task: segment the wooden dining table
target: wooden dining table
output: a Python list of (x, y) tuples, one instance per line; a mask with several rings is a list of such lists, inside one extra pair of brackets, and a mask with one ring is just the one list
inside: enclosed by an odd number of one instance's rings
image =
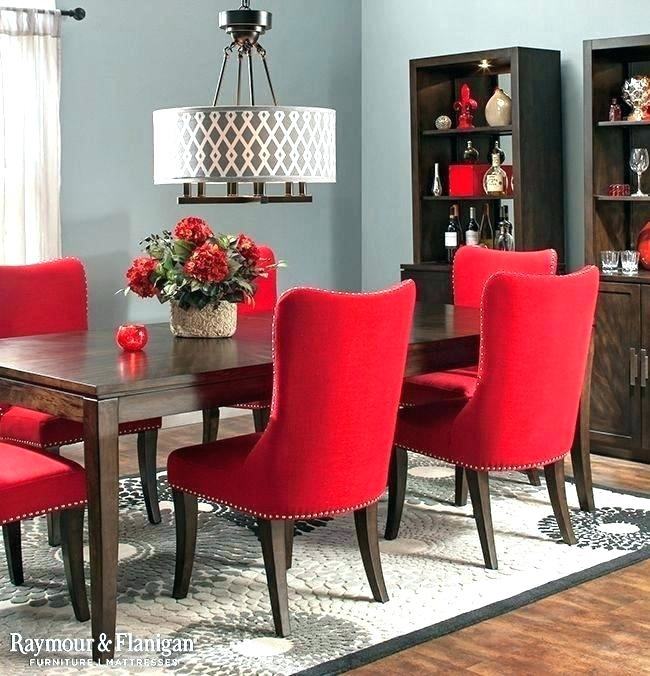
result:
[[(87, 474), (91, 586), (91, 616), (94, 660), (103, 662), (113, 658), (116, 623), (117, 601), (119, 464), (118, 459), (118, 424), (124, 422), (213, 408), (247, 401), (259, 393), (260, 384), (272, 377), (272, 313), (242, 316), (235, 336), (228, 339), (187, 339), (173, 337), (167, 324), (149, 325), (150, 340), (144, 351), (129, 354), (118, 349), (112, 331), (71, 332), (0, 340), (0, 402), (20, 405), (84, 423), (84, 462)], [(479, 310), (448, 305), (417, 305), (415, 313), (405, 372), (405, 376), (476, 363), (479, 345)], [(580, 506), (585, 511), (594, 511), (588, 440), (590, 367), (585, 383), (572, 455)]]

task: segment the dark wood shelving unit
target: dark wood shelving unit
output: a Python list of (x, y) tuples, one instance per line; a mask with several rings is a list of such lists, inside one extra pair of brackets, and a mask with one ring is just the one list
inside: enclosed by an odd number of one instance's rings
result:
[(507, 136), (512, 134), (512, 128), (511, 124), (506, 126), (496, 126), (492, 127), (488, 126), (477, 127), (470, 129), (460, 129), (454, 128), (446, 130), (432, 129), (427, 129), (422, 132), (422, 136), (449, 136), (468, 135), (472, 136), (477, 135), (487, 135), (492, 136), (496, 135), (503, 136)]
[[(413, 263), (402, 265), (402, 277), (416, 279), (419, 300), (435, 302), (451, 302), (451, 283), (444, 241), (451, 203), (459, 203), (462, 224), (467, 224), (470, 206), (475, 206), (480, 214), (484, 203), (489, 204), (493, 226), (497, 223), (501, 201), (508, 204), (515, 229), (515, 245), (518, 250), (556, 248), (561, 265), (564, 259), (564, 232), (560, 55), (558, 51), (516, 47), (417, 59), (410, 63), (413, 225)], [(497, 198), (480, 195), (467, 197), (433, 196), (426, 193), (431, 171), (436, 162), (440, 164), (444, 193), (448, 190), (448, 168), (451, 163), (462, 161), (463, 150), (467, 139), (472, 140), (483, 163), (487, 163), (490, 149), (496, 140), (501, 140), (506, 153), (505, 165), (512, 165), (515, 194)], [(464, 83), (468, 84), (479, 105), (474, 114), (474, 129), (434, 129), (435, 118), (446, 114), (455, 121), (453, 106)], [(501, 86), (512, 98), (512, 124), (505, 126), (488, 127), (484, 113), (486, 104), (497, 86)], [(485, 59), (491, 65), (487, 71), (478, 66)]]
[(514, 194), (501, 197), (497, 197), (484, 195), (468, 196), (453, 196), (445, 195), (439, 196), (425, 195), (421, 198), (426, 201), (432, 201), (461, 202), (465, 201), (476, 202), (505, 201), (510, 200), (514, 200)]
[[(634, 147), (650, 147), (650, 121), (606, 121), (611, 98), (620, 97), (624, 81), (631, 76), (650, 74), (650, 35), (584, 41), (585, 212), (585, 258), (588, 263), (600, 264), (600, 251), (634, 249), (642, 226), (650, 220), (650, 197), (611, 197), (606, 194), (608, 185), (627, 183), (636, 191), (636, 176), (629, 168), (630, 149)], [(601, 275), (592, 382), (591, 419), (591, 447), (594, 452), (650, 463), (650, 384), (643, 375), (650, 350), (650, 271), (641, 270), (638, 275)], [(650, 193), (650, 173), (645, 172), (642, 188)]]
[(599, 121), (596, 123), (598, 127), (637, 127), (650, 126), (650, 121), (637, 121), (622, 120), (618, 121)]

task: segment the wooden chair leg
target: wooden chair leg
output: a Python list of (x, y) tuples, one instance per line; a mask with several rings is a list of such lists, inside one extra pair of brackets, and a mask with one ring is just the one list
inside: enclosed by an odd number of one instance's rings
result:
[(217, 440), (220, 420), (220, 408), (211, 408), (202, 410), (203, 420), (203, 443), (205, 444), (213, 442)]
[(290, 634), (290, 621), (288, 603), (286, 544), (286, 526), (284, 520), (272, 520), (258, 519), (258, 530), (261, 543), (273, 618), (276, 636), (285, 637)]
[(576, 543), (576, 539), (573, 530), (566, 495), (564, 468), (564, 459), (544, 467), (547, 486), (554, 513), (563, 539), (565, 543), (572, 545)]
[(263, 409), (253, 409), (252, 411), (254, 420), (254, 424), (255, 432), (260, 433), (264, 432), (268, 424), (270, 417), (270, 409), (265, 408)]
[(384, 536), (386, 540), (393, 540), (397, 538), (399, 531), (403, 509), (407, 481), (408, 463), (408, 455), (406, 450), (395, 446), (391, 458), (389, 470), (388, 493), (388, 505), (386, 525)]
[(198, 497), (189, 494), (174, 490), (173, 495), (175, 514), (176, 544), (176, 553), (175, 576), (172, 596), (176, 599), (184, 599), (188, 594), (195, 554), (197, 532), (198, 510)]
[(466, 469), (469, 491), (471, 497), (475, 519), (477, 526), (486, 568), (496, 570), (498, 566), (492, 521), (489, 491), (489, 481), (488, 472), (478, 472), (474, 470)]
[(354, 512), (355, 527), (361, 555), (365, 570), (372, 592), (374, 600), (384, 603), (389, 600), (382, 571), (377, 529), (377, 504), (375, 503), (367, 507)]
[(286, 538), (285, 542), (286, 558), (286, 566), (289, 570), (292, 566), (293, 549), (294, 539), (294, 531), (295, 525), (293, 520), (285, 520), (285, 534)]
[(139, 470), (142, 488), (148, 519), (151, 524), (159, 524), (161, 520), (156, 473), (157, 469), (157, 449), (158, 429), (142, 431), (138, 433), (137, 442)]
[[(60, 522), (60, 512), (51, 512), (46, 517), (47, 521), (48, 539), (48, 544), (53, 547), (60, 546), (62, 542)], [(46, 449), (46, 451), (55, 455), (59, 456), (61, 451), (60, 447), (50, 447)]]
[(538, 468), (531, 468), (533, 469), (526, 470), (526, 474), (529, 480), (529, 483), (534, 486), (541, 486), (541, 480), (539, 474)]
[(459, 507), (466, 506), (468, 495), (468, 486), (464, 467), (456, 466), (455, 469), (455, 505)]
[(62, 550), (66, 580), (75, 616), (79, 622), (89, 621), (90, 615), (84, 573), (83, 542), (83, 536), (84, 508), (64, 510), (60, 512), (60, 517), (62, 541)]
[(23, 584), (24, 580), (22, 557), (21, 534), (21, 522), (17, 521), (5, 524), (2, 527), (4, 544), (9, 575), (12, 584), (18, 586)]

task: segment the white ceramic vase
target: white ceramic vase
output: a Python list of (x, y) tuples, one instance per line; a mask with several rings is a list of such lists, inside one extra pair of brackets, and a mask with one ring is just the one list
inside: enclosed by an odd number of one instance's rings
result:
[(487, 103), (485, 110), (485, 117), (489, 126), (506, 126), (511, 124), (512, 120), (512, 100), (501, 88), (497, 87), (494, 93)]
[(182, 337), (207, 338), (226, 338), (234, 335), (237, 324), (237, 305), (229, 302), (221, 302), (215, 306), (208, 306), (202, 309), (192, 308), (185, 310), (180, 307), (177, 302), (173, 301), (170, 304), (170, 329), (175, 336)]

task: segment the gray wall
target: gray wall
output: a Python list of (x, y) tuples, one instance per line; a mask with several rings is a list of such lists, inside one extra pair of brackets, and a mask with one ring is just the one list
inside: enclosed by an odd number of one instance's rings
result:
[[(94, 327), (112, 327), (127, 317), (147, 321), (166, 319), (168, 311), (154, 300), (126, 299), (112, 294), (123, 285), (123, 274), (144, 235), (171, 226), (184, 215), (196, 214), (205, 217), (217, 231), (245, 232), (274, 247), (290, 266), (280, 274), (282, 288), (304, 283), (334, 288), (359, 288), (361, 281), (361, 195), (361, 56), (359, 40), (361, 32), (361, 5), (359, 0), (265, 0), (258, 5), (273, 12), (274, 29), (264, 38), (276, 90), (281, 103), (333, 107), (338, 113), (338, 184), (313, 187), (313, 205), (268, 205), (180, 207), (176, 204), (177, 186), (153, 186), (151, 112), (158, 108), (209, 103), (213, 94), (226, 36), (217, 26), (217, 11), (238, 6), (238, 0), (83, 0), (88, 16), (82, 23), (67, 21), (63, 38), (62, 131), (62, 223), (64, 255), (80, 256), (87, 264), (91, 289), (91, 322)], [(261, 70), (257, 74), (258, 91), (266, 96)], [(231, 79), (223, 96), (235, 96)], [(69, 8), (70, 2), (57, 2), (57, 6)]]
[(362, 108), (363, 121), (362, 262), (364, 289), (382, 286), (399, 279), (399, 263), (412, 261), (411, 227), (409, 98), (408, 59), (413, 58), (517, 45), (562, 50), (562, 62), (565, 164), (565, 198), (568, 256), (572, 266), (583, 262), (583, 201), (582, 62), (582, 40), (594, 38), (650, 33), (650, 2), (646, 0), (624, 0), (614, 3), (597, 0), (525, 0), (465, 0), (461, 2), (442, 2), (430, 0), (411, 5), (401, 0), (363, 0)]

